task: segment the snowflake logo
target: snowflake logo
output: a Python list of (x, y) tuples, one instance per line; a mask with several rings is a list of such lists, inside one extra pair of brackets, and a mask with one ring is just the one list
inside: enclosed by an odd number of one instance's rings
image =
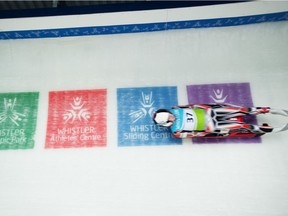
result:
[(155, 109), (153, 106), (154, 102), (154, 100), (152, 100), (153, 96), (152, 92), (149, 93), (151, 94), (144, 94), (143, 92), (141, 93), (142, 99), (141, 97), (140, 103), (141, 107), (137, 110), (135, 111), (131, 111), (129, 114), (130, 117), (133, 124), (139, 120), (144, 117), (148, 114), (152, 117), (153, 114)]
[(76, 120), (82, 121), (83, 120), (87, 122), (91, 116), (91, 114), (86, 107), (85, 109), (84, 106), (86, 104), (85, 100), (83, 103), (81, 97), (75, 97), (77, 98), (73, 98), (73, 103), (70, 103), (70, 105), (72, 109), (67, 110), (62, 116), (63, 116), (64, 124), (68, 123), (68, 122), (72, 123)]
[(4, 98), (4, 111), (0, 113), (0, 123), (2, 123), (8, 119), (10, 119), (15, 125), (19, 126), (19, 123), (24, 119), (22, 118), (27, 116), (26, 115), (22, 113), (17, 112), (15, 109), (15, 107), (17, 99), (15, 97), (12, 101), (12, 99), (8, 99)]
[(223, 103), (225, 102), (228, 95), (225, 95), (224, 97), (223, 93), (224, 93), (223, 89), (219, 90), (221, 89), (213, 89), (214, 96), (209, 95), (211, 96), (210, 97), (214, 102), (219, 103)]

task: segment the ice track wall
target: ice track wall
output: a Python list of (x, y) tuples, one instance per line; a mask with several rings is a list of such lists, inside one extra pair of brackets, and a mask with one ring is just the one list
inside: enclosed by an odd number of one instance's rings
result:
[[(150, 123), (150, 115), (156, 107), (169, 106), (203, 100), (216, 101), (224, 100), (228, 102), (283, 108), (288, 108), (287, 93), (288, 45), (287, 2), (251, 2), (223, 7), (191, 8), (180, 9), (149, 12), (108, 14), (91, 16), (35, 18), (0, 20), (0, 117), (8, 117), (0, 125), (0, 139), (15, 137), (18, 141), (18, 146), (9, 145), (0, 150), (0, 215), (11, 216), (17, 215), (70, 216), (87, 215), (163, 215), (200, 216), (214, 215), (256, 216), (287, 216), (288, 188), (287, 133), (267, 135), (258, 140), (218, 141), (212, 144), (199, 144), (191, 140), (172, 140), (167, 131), (161, 131)], [(127, 25), (137, 26), (146, 25), (150, 28), (159, 23), (167, 28), (172, 22), (180, 26), (179, 30), (139, 32), (135, 34), (110, 34), (111, 26), (120, 26), (120, 30)], [(195, 19), (203, 27), (203, 20), (224, 23), (232, 17), (240, 22), (236, 25), (228, 25), (215, 28), (190, 28)], [(253, 120), (261, 123), (269, 121), (277, 125), (283, 123), (283, 118), (272, 118), (266, 115)], [(99, 29), (108, 27), (109, 34), (90, 35), (92, 28)], [(253, 25), (239, 25), (248, 23), (250, 15)], [(81, 37), (86, 27), (88, 35)], [(187, 29), (182, 26), (188, 20)], [(67, 123), (74, 127), (66, 127)]]
[(102, 35), (110, 34), (133, 33), (181, 29), (219, 27), (243, 25), (267, 22), (284, 21), (288, 19), (287, 2), (271, 2), (257, 2), (239, 3), (209, 6), (184, 8), (143, 11), (137, 11), (83, 15), (67, 16), (44, 17), (15, 19), (0, 19), (0, 39), (16, 39), (43, 38), (77, 36)]

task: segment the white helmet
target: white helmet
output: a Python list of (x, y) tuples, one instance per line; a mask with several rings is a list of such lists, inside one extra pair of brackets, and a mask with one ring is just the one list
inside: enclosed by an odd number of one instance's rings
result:
[(174, 121), (169, 120), (169, 116), (173, 114), (168, 111), (169, 110), (163, 109), (161, 109), (157, 111), (154, 114), (153, 119), (155, 123), (156, 124), (161, 126), (168, 127), (172, 126)]

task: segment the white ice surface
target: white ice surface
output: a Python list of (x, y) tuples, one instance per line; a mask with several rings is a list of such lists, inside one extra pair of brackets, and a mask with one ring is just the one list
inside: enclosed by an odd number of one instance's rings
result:
[[(179, 104), (187, 104), (186, 85), (199, 84), (241, 82), (250, 82), (254, 104), (258, 106), (269, 106), (277, 108), (288, 108), (287, 84), (288, 80), (288, 22), (279, 22), (233, 27), (206, 29), (195, 29), (148, 33), (49, 39), (19, 40), (0, 41), (0, 93), (13, 92), (40, 91), (40, 96), (35, 148), (31, 150), (14, 150), (0, 151), (0, 215), (7, 216), (93, 216), (97, 215), (148, 216), (288, 216), (288, 132), (263, 136), (261, 144), (205, 144), (197, 145), (188, 140), (179, 146), (135, 147), (117, 147), (117, 114), (116, 87), (136, 87), (177, 85)], [(107, 108), (108, 134), (107, 147), (103, 148), (45, 150), (44, 146), (47, 120), (48, 92), (54, 90), (81, 90), (107, 88)], [(288, 121), (281, 118), (276, 118), (275, 123)]]

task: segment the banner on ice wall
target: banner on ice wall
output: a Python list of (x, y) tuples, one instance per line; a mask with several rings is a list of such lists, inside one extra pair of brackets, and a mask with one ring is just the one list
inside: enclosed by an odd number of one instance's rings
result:
[(106, 89), (100, 89), (96, 90), (86, 90), (49, 92), (49, 104), (47, 130), (45, 148), (60, 148), (83, 147), (87, 147), (106, 146)]
[(4, 93), (0, 94), (0, 150), (11, 149), (30, 149), (34, 147), (34, 138), (36, 127), (38, 104), (39, 92), (23, 92), (21, 93)]
[[(226, 103), (240, 106), (251, 107), (253, 106), (253, 104), (250, 87), (250, 83), (226, 83), (224, 84), (215, 84), (193, 85), (188, 85), (187, 90), (188, 100), (189, 104), (206, 103)], [(229, 138), (221, 139), (197, 138), (193, 138), (193, 143), (220, 143), (218, 142), (225, 143), (261, 143), (261, 137), (248, 138), (244, 138)], [(257, 120), (256, 120), (255, 116), (245, 116), (246, 121), (252, 124), (257, 124)]]
[(155, 111), (160, 108), (170, 108), (178, 103), (177, 94), (177, 87), (146, 87), (144, 88), (121, 88), (117, 89), (118, 115), (118, 146), (136, 146), (159, 145), (166, 145), (181, 144), (182, 140), (173, 138), (168, 128), (160, 127), (154, 124), (152, 117)]

